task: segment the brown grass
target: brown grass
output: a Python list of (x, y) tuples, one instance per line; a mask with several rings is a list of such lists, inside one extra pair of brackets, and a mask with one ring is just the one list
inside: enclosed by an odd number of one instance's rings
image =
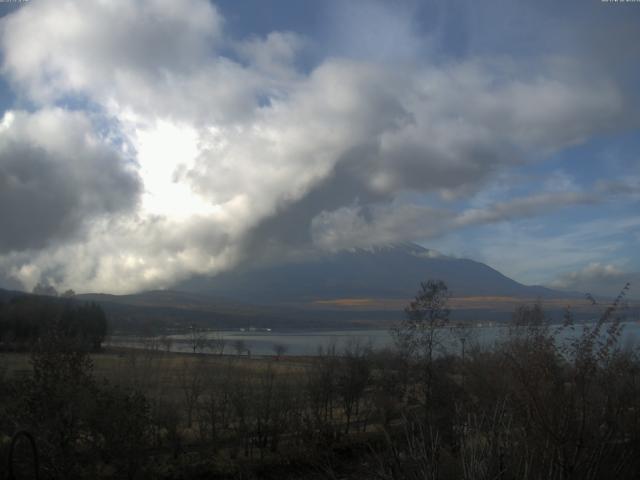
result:
[[(513, 311), (518, 305), (535, 303), (538, 299), (504, 296), (468, 296), (464, 297), (452, 297), (449, 302), (450, 307), (454, 309), (477, 309), (484, 310)], [(369, 310), (373, 309), (388, 310), (402, 310), (407, 304), (408, 299), (372, 298), (338, 298), (312, 301), (312, 306), (316, 307), (342, 309), (358, 309)], [(557, 299), (544, 299), (542, 303), (544, 307), (561, 309), (571, 304), (573, 311), (587, 310), (592, 307), (591, 302), (585, 298), (559, 298)]]

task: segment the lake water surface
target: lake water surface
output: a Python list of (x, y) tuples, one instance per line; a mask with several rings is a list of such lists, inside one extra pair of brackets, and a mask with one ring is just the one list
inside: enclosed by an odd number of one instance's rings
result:
[[(339, 353), (351, 342), (358, 342), (363, 345), (368, 344), (377, 349), (393, 345), (393, 340), (388, 329), (349, 330), (268, 332), (242, 331), (227, 331), (207, 332), (203, 335), (210, 340), (224, 339), (224, 354), (235, 354), (238, 343), (242, 342), (244, 349), (252, 355), (264, 356), (275, 355), (276, 346), (282, 346), (287, 355), (317, 355), (320, 348), (325, 350), (334, 346)], [(487, 346), (507, 337), (509, 329), (505, 326), (486, 326), (467, 329), (462, 333), (451, 328), (444, 328), (439, 337), (444, 348), (454, 351), (461, 349), (461, 337), (465, 337), (466, 346), (477, 344)], [(124, 347), (166, 349), (168, 342), (160, 342), (160, 337), (140, 337), (117, 335), (110, 337), (107, 345)], [(169, 350), (175, 352), (193, 352), (192, 335), (188, 333), (167, 336), (170, 340)], [(640, 324), (633, 322), (624, 322), (620, 342), (624, 347), (632, 346), (640, 336)], [(573, 336), (580, 332), (582, 327), (578, 324), (574, 330)], [(203, 348), (202, 353), (212, 353), (213, 349)], [(564, 332), (562, 338), (572, 334)]]

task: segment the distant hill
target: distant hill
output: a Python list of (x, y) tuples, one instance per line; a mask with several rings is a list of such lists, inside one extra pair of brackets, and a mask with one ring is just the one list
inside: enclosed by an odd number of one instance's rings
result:
[(507, 277), (491, 267), (476, 261), (444, 256), (415, 244), (407, 243), (367, 249), (355, 249), (319, 255), (311, 258), (280, 264), (230, 271), (211, 277), (197, 277), (175, 285), (175, 290), (191, 292), (228, 298), (244, 303), (265, 304), (289, 304), (302, 305), (318, 301), (342, 298), (408, 299), (414, 296), (420, 282), (429, 279), (440, 279), (445, 281), (454, 296), (492, 296), (530, 298), (559, 298), (568, 296), (566, 292), (558, 292), (544, 287), (523, 285)]
[[(414, 244), (399, 244), (382, 247), (327, 253), (304, 259), (266, 266), (245, 267), (210, 277), (195, 277), (180, 283), (168, 290), (142, 292), (130, 295), (113, 295), (98, 293), (76, 295), (77, 300), (98, 302), (106, 312), (113, 330), (146, 333), (170, 330), (184, 330), (192, 325), (221, 328), (264, 327), (283, 329), (345, 328), (361, 326), (386, 326), (402, 316), (404, 307), (415, 294), (421, 281), (438, 278), (446, 282), (453, 296), (454, 319), (507, 321), (517, 304), (537, 298), (543, 299), (549, 312), (560, 318), (564, 307), (569, 303), (574, 304), (581, 297), (538, 286), (526, 286), (477, 261), (444, 256)], [(26, 294), (0, 290), (0, 300)]]
[(340, 328), (354, 324), (390, 319), (387, 311), (361, 313), (325, 311), (326, 310), (310, 311), (287, 307), (244, 304), (213, 296), (196, 293), (167, 290), (161, 291), (157, 290), (128, 295), (90, 294), (82, 294), (75, 296), (78, 300), (95, 302), (102, 306), (107, 314), (114, 331), (134, 331), (140, 333), (150, 333), (169, 330), (183, 330), (193, 325), (205, 328), (233, 329), (253, 327), (282, 329)]

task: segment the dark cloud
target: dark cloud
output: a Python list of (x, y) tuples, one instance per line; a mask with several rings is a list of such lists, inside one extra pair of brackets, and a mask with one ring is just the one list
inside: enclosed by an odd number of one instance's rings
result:
[(79, 199), (77, 188), (66, 172), (48, 158), (46, 151), (27, 145), (9, 145), (0, 154), (0, 222), (3, 232), (0, 236), (0, 252), (46, 247), (54, 240), (61, 240), (75, 235), (82, 220), (81, 212), (77, 210)]
[[(0, 235), (0, 253), (43, 248), (75, 237), (81, 233), (86, 222), (104, 214), (111, 214), (129, 210), (136, 204), (139, 190), (139, 182), (136, 175), (125, 169), (123, 160), (111, 148), (85, 140), (82, 136), (91, 134), (84, 129), (87, 125), (80, 116), (63, 114), (60, 110), (33, 115), (23, 113), (11, 114), (11, 119), (5, 117), (6, 125), (0, 133), (0, 224), (2, 228)], [(66, 135), (66, 138), (53, 138), (49, 135)]]
[(369, 204), (390, 200), (391, 196), (371, 189), (363, 179), (359, 169), (359, 160), (367, 154), (360, 148), (346, 155), (352, 159), (346, 159), (338, 163), (330, 175), (298, 201), (288, 204), (275, 214), (266, 218), (248, 231), (244, 239), (243, 251), (246, 261), (279, 261), (284, 257), (310, 253), (310, 249), (315, 248), (312, 230), (313, 219), (324, 211), (332, 211), (344, 205), (351, 205), (355, 202)]

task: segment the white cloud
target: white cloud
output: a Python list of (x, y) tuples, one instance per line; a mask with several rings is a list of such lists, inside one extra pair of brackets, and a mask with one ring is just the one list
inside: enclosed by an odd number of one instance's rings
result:
[[(632, 255), (625, 254), (628, 247), (627, 239), (632, 239), (638, 229), (640, 221), (636, 216), (621, 213), (605, 217), (580, 221), (553, 224), (553, 229), (549, 230), (547, 224), (536, 217), (518, 222), (502, 222), (486, 226), (474, 232), (471, 238), (463, 232), (455, 231), (440, 238), (432, 239), (428, 244), (446, 253), (456, 253), (487, 263), (509, 277), (526, 284), (550, 285), (567, 272), (578, 271), (590, 264), (597, 263), (618, 265), (622, 271), (637, 271), (637, 263)], [(600, 287), (578, 291), (600, 293)]]
[(276, 78), (281, 78), (284, 80), (292, 80), (296, 72), (290, 67), (296, 61), (296, 56), (305, 44), (305, 40), (300, 36), (292, 32), (272, 32), (263, 39), (255, 37), (241, 42), (237, 45), (236, 49), (242, 58), (259, 70)]
[[(496, 205), (482, 211), (469, 211), (452, 220), (450, 213), (419, 206), (394, 203), (356, 207), (360, 198), (392, 199), (402, 192), (461, 191), (475, 188), (501, 167), (530, 161), (618, 126), (626, 115), (622, 93), (604, 78), (578, 76), (569, 64), (539, 62), (535, 75), (518, 73), (518, 66), (507, 60), (474, 59), (450, 64), (423, 64), (406, 54), (404, 63), (389, 68), (385, 58), (353, 55), (351, 59), (328, 58), (307, 73), (295, 69), (295, 58), (304, 40), (294, 34), (277, 32), (235, 43), (224, 36), (222, 15), (206, 0), (77, 1), (38, 0), (2, 19), (3, 72), (15, 89), (44, 113), (70, 97), (87, 104), (129, 149), (120, 153), (134, 156), (137, 171), (123, 176), (124, 184), (139, 175), (143, 184), (142, 196), (116, 196), (133, 210), (125, 217), (103, 219), (101, 215), (125, 209), (94, 201), (99, 206), (82, 210), (85, 237), (54, 245), (47, 241), (26, 256), (18, 252), (0, 258), (0, 265), (28, 286), (49, 275), (53, 284), (84, 290), (127, 291), (166, 285), (194, 273), (212, 273), (229, 266), (243, 255), (240, 246), (261, 223), (278, 216), (339, 174), (349, 177), (347, 199), (338, 210), (327, 209), (333, 198), (319, 199), (304, 220), (318, 244), (332, 248), (358, 243), (432, 236), (460, 226), (536, 214), (555, 203), (582, 203), (588, 197), (569, 193)], [(91, 190), (100, 193), (117, 177), (104, 176), (82, 150), (74, 157), (66, 147), (59, 160)], [(417, 37), (404, 16), (393, 25), (403, 34), (389, 49), (415, 52)], [(61, 121), (59, 134), (49, 136), (51, 142), (81, 136), (91, 145), (101, 142), (99, 135)], [(121, 159), (114, 155), (106, 171), (120, 172)], [(243, 62), (222, 55), (223, 46), (239, 54)], [(91, 183), (91, 173), (101, 180)]]
[(614, 264), (606, 264), (598, 262), (591, 262), (580, 270), (567, 272), (561, 275), (551, 283), (552, 287), (587, 293), (598, 293), (611, 296), (617, 295), (628, 282), (631, 286), (629, 294), (633, 297), (638, 299), (637, 288), (640, 284), (640, 272), (632, 272), (626, 271)]
[(472, 208), (457, 212), (449, 210), (406, 204), (377, 205), (366, 208), (361, 206), (342, 207), (334, 211), (323, 211), (313, 219), (311, 229), (314, 242), (318, 247), (333, 250), (355, 246), (391, 243), (411, 239), (426, 240), (444, 235), (469, 226), (490, 224), (526, 218), (544, 214), (571, 205), (592, 204), (604, 201), (599, 195), (582, 191), (564, 192), (556, 192), (552, 191), (485, 205), (480, 208)]
[(213, 44), (220, 39), (222, 31), (222, 19), (210, 2), (198, 0), (175, 2), (164, 0), (147, 0), (132, 2), (124, 0), (96, 1), (51, 1), (33, 2), (12, 14), (3, 22), (2, 39), (4, 55), (4, 70), (21, 89), (26, 89), (31, 97), (39, 101), (49, 101), (72, 93), (87, 94), (105, 103), (112, 101), (120, 105), (123, 100), (138, 103), (160, 83), (167, 87), (173, 78), (197, 73), (208, 56)]
[(415, 238), (429, 238), (442, 234), (448, 227), (450, 212), (423, 206), (409, 205), (385, 205), (365, 209), (361, 207), (344, 207), (332, 212), (323, 212), (314, 218), (311, 225), (312, 237), (314, 242), (318, 247), (329, 250), (338, 250), (347, 248), (389, 244)]
[(600, 197), (589, 192), (575, 191), (565, 192), (547, 192), (526, 197), (512, 199), (508, 201), (496, 203), (481, 209), (476, 208), (463, 211), (454, 219), (453, 224), (459, 227), (497, 222), (529, 217), (550, 212), (566, 206), (580, 204), (593, 204), (602, 201)]

